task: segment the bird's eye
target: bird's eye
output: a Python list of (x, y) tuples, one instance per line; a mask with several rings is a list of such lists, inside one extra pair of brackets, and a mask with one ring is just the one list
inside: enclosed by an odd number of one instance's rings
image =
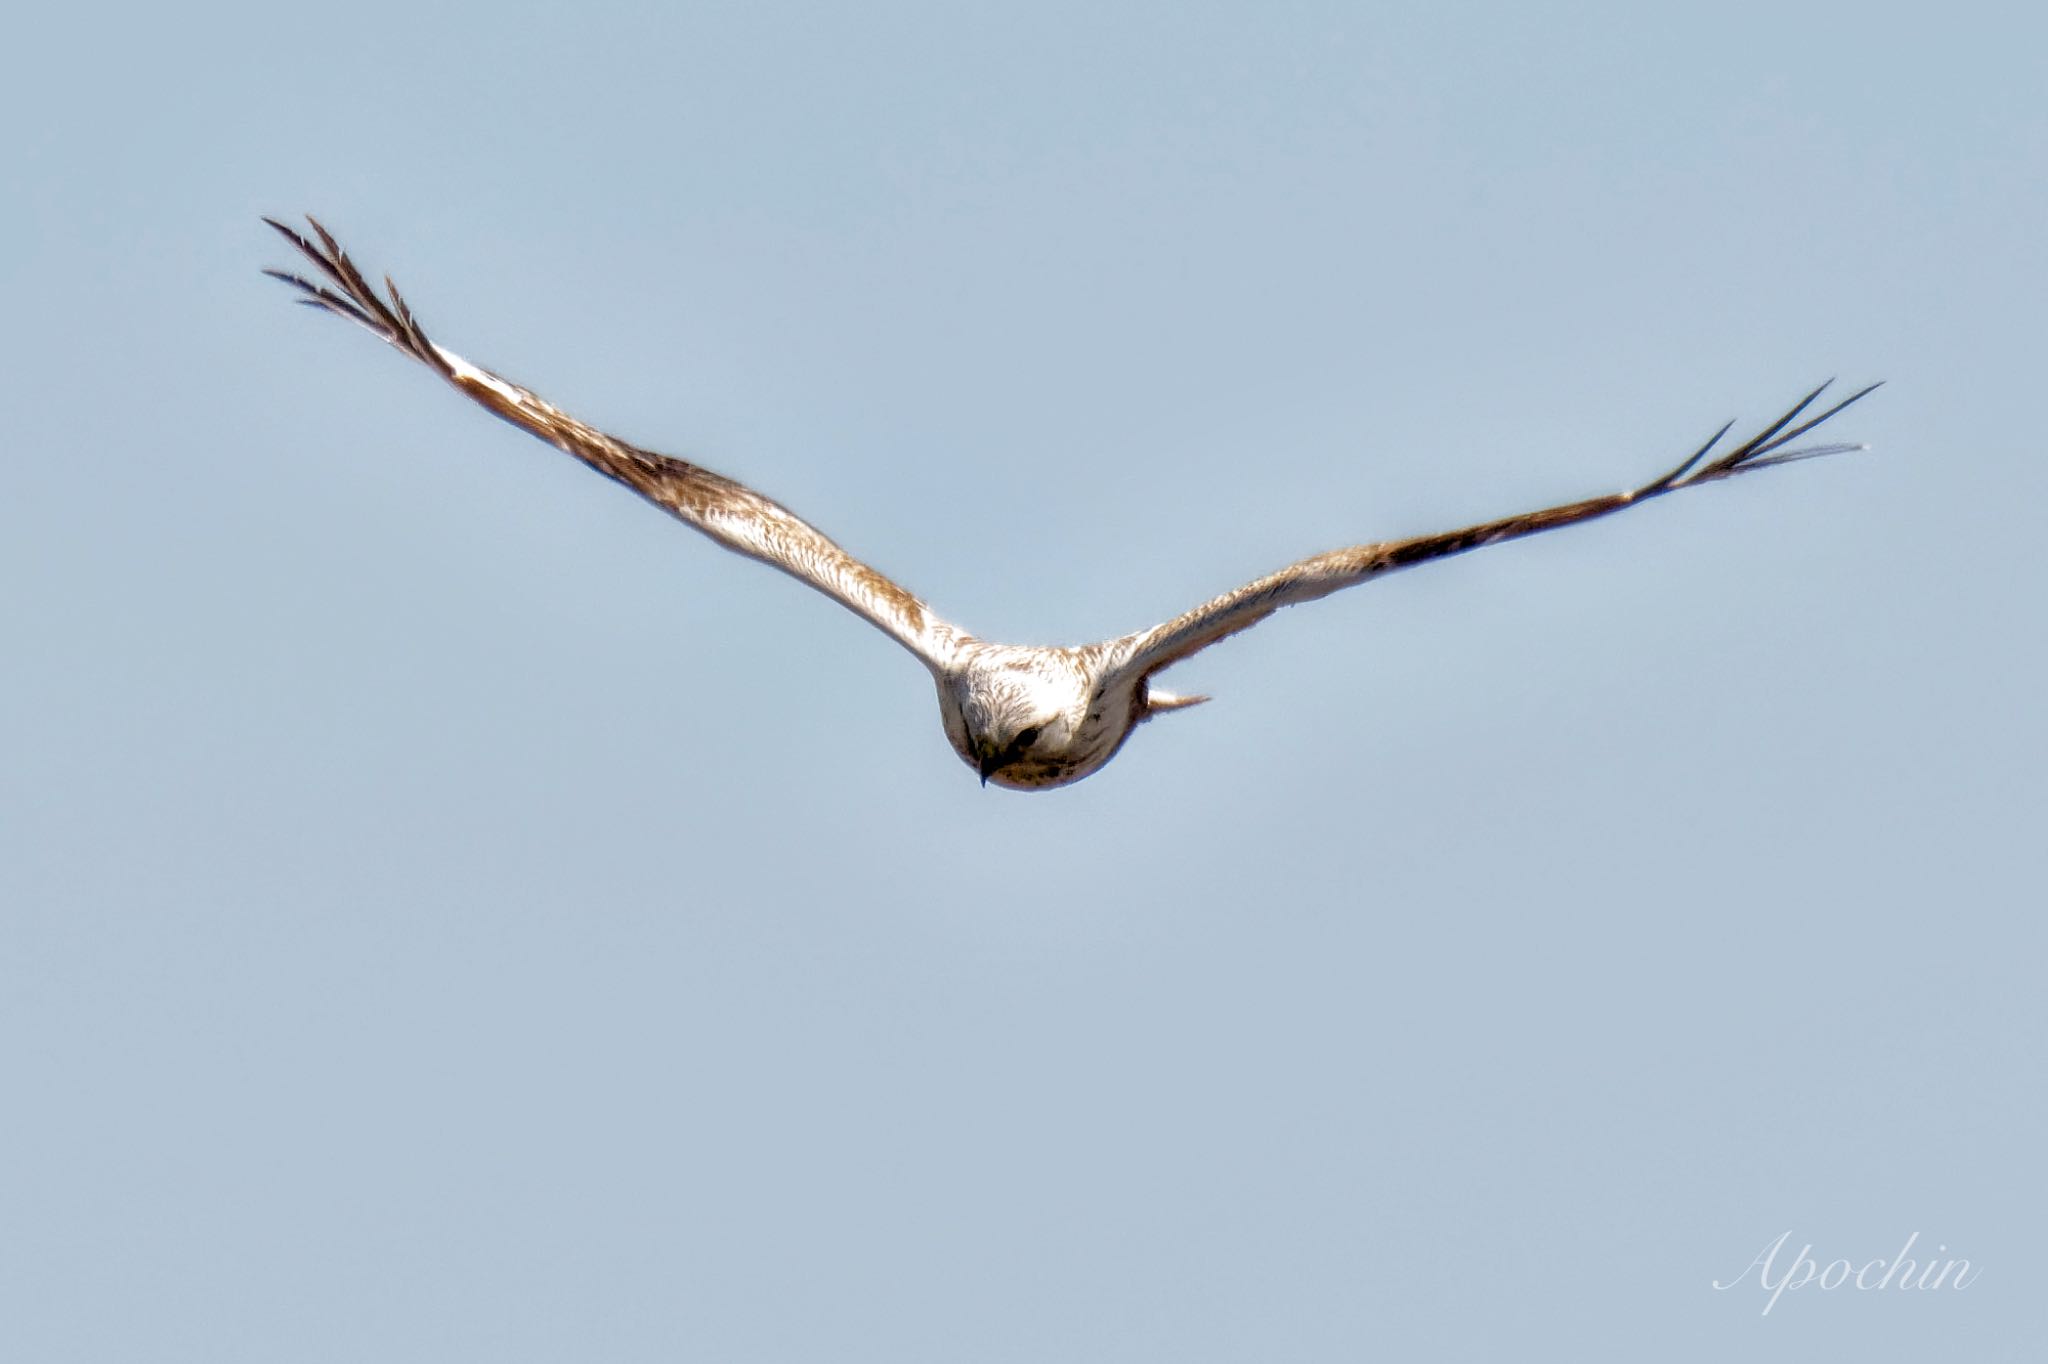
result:
[(1041, 732), (1040, 727), (1033, 726), (1020, 731), (1015, 738), (1014, 747), (1019, 751), (1027, 750), (1034, 744), (1039, 737)]

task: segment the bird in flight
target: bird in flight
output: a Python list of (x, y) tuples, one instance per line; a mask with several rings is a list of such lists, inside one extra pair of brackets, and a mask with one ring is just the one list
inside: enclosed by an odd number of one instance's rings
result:
[(318, 271), (314, 279), (278, 269), (265, 272), (302, 292), (299, 301), (354, 321), (431, 370), (489, 411), (628, 487), (727, 548), (780, 569), (853, 610), (915, 655), (935, 678), (945, 733), (955, 752), (988, 783), (1031, 791), (1072, 784), (1105, 766), (1140, 722), (1208, 700), (1164, 691), (1153, 683), (1159, 672), (1275, 613), (1399, 569), (1610, 514), (1666, 494), (1771, 466), (1865, 447), (1855, 444), (1792, 444), (1878, 387), (1872, 384), (1813, 412), (1825, 383), (1750, 438), (1717, 454), (1732, 422), (1670, 471), (1634, 489), (1435, 534), (1342, 548), (1301, 560), (1152, 627), (1099, 643), (1065, 647), (1009, 645), (983, 640), (938, 617), (922, 600), (852, 555), (787, 509), (739, 482), (684, 460), (648, 451), (588, 426), (536, 395), (430, 341), (388, 275), (380, 296), (320, 222), (308, 216), (312, 236), (266, 218)]

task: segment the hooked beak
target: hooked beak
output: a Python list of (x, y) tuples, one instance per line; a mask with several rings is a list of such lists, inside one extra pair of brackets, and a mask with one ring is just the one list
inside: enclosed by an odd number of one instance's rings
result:
[(999, 747), (985, 739), (976, 743), (977, 767), (983, 788), (987, 786), (991, 777), (1016, 757), (1014, 750)]

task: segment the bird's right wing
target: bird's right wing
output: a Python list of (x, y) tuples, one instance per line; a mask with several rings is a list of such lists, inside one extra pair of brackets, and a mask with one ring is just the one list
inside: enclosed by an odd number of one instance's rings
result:
[(736, 481), (685, 461), (647, 451), (586, 425), (527, 390), (474, 365), (430, 341), (387, 276), (384, 282), (388, 300), (376, 293), (320, 222), (307, 218), (318, 243), (282, 223), (264, 219), (312, 262), (331, 287), (282, 270), (265, 271), (303, 292), (300, 301), (350, 319), (429, 368), (486, 409), (627, 486), (727, 548), (780, 569), (844, 605), (898, 641), (935, 672), (941, 672), (957, 645), (971, 637), (939, 618), (917, 597), (853, 556), (785, 508)]
[(1879, 387), (1871, 384), (1802, 421), (1801, 417), (1829, 385), (1822, 384), (1772, 424), (1731, 451), (1702, 463), (1734, 424), (1727, 425), (1688, 459), (1660, 478), (1632, 490), (1482, 523), (1453, 531), (1341, 549), (1306, 559), (1216, 598), (1172, 620), (1111, 642), (1112, 676), (1144, 678), (1261, 621), (1283, 607), (1311, 601), (1393, 571), (1490, 545), (1604, 516), (1667, 493), (1770, 466), (1861, 448), (1853, 444), (1829, 444), (1788, 450), (1787, 446)]

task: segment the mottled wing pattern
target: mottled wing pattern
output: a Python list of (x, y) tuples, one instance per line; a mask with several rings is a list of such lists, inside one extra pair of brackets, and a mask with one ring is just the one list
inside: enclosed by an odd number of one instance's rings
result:
[(486, 409), (627, 486), (731, 550), (769, 564), (818, 589), (885, 631), (937, 672), (966, 635), (939, 618), (916, 596), (854, 557), (784, 507), (729, 478), (682, 460), (647, 451), (586, 425), (528, 391), (470, 363), (429, 340), (387, 275), (381, 297), (321, 224), (308, 217), (316, 241), (273, 219), (264, 219), (317, 267), (324, 284), (278, 269), (265, 272), (303, 291), (302, 301), (357, 323), (433, 370)]
[(1668, 493), (1770, 466), (1861, 448), (1852, 444), (1828, 444), (1791, 449), (1786, 447), (1880, 386), (1872, 384), (1801, 420), (1829, 385), (1824, 383), (1765, 429), (1730, 451), (1708, 458), (1734, 424), (1730, 423), (1685, 461), (1659, 479), (1632, 490), (1491, 521), (1448, 532), (1337, 550), (1306, 559), (1208, 602), (1172, 620), (1117, 641), (1116, 674), (1147, 676), (1267, 618), (1280, 608), (1311, 601), (1399, 569), (1604, 516)]

